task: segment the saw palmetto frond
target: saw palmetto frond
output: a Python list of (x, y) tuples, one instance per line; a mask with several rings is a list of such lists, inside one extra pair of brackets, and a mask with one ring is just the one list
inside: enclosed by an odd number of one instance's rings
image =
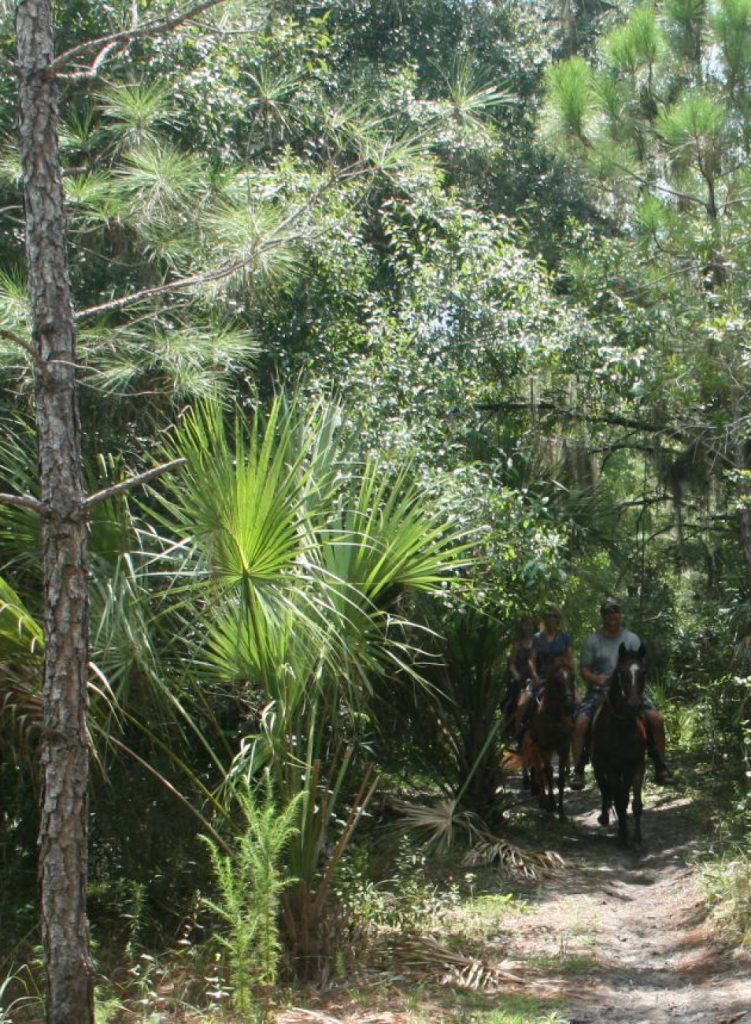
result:
[(523, 983), (522, 977), (492, 962), (489, 957), (453, 949), (432, 936), (410, 936), (397, 940), (390, 948), (390, 952), (404, 969), (445, 985), (477, 991), (494, 991), (503, 985)]
[(474, 867), (490, 865), (495, 863), (505, 871), (529, 879), (534, 880), (560, 873), (566, 866), (562, 857), (554, 851), (530, 851), (501, 838), (485, 834), (475, 843), (462, 860), (465, 865)]

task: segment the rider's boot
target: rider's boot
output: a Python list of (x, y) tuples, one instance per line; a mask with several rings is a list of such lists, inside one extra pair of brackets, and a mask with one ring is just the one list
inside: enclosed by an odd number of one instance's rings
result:
[(659, 755), (656, 750), (649, 750), (649, 756), (653, 763), (655, 772), (655, 783), (658, 785), (673, 785), (675, 781), (674, 777), (665, 763)]
[(583, 790), (585, 785), (584, 771), (586, 762), (583, 755), (579, 759), (574, 767), (570, 782), (570, 790)]
[(647, 737), (647, 752), (654, 765), (655, 777), (655, 783), (658, 785), (674, 785), (675, 779), (658, 751), (650, 721), (646, 715), (641, 716), (645, 726)]

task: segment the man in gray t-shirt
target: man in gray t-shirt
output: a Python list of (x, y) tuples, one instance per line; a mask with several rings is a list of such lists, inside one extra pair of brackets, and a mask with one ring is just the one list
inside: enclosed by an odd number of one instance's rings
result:
[(627, 650), (637, 652), (641, 643), (640, 638), (634, 633), (623, 627), (611, 634), (604, 628), (588, 635), (582, 646), (580, 662), (582, 676), (588, 684), (587, 693), (607, 682), (617, 666), (620, 645), (624, 644)]
[[(638, 651), (641, 644), (640, 637), (621, 625), (621, 609), (617, 600), (609, 596), (603, 601), (600, 608), (603, 624), (601, 628), (587, 637), (582, 646), (580, 662), (580, 673), (587, 686), (585, 697), (577, 709), (573, 742), (573, 757), (574, 769), (571, 782), (571, 789), (582, 789), (584, 785), (584, 750), (587, 734), (594, 714), (605, 695), (608, 682), (617, 665), (619, 648), (623, 643), (628, 650)], [(665, 765), (665, 732), (664, 719), (650, 699), (645, 697), (643, 703), (644, 713), (651, 735), (657, 782), (663, 784), (673, 783), (672, 775)]]

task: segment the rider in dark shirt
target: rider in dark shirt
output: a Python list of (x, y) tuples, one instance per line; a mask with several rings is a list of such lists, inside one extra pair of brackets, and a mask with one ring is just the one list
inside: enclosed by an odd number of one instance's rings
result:
[(532, 663), (533, 652), (534, 622), (531, 617), (524, 617), (519, 622), (509, 661), (509, 670), (511, 678), (503, 703), (504, 717), (508, 723), (513, 719), (520, 695), (530, 682), (535, 682), (537, 677)]

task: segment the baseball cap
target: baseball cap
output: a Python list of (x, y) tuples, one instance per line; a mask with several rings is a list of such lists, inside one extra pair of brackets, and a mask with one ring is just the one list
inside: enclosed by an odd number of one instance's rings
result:
[(611, 610), (621, 611), (621, 607), (620, 602), (616, 598), (612, 597), (606, 597), (602, 602), (600, 606), (600, 611), (603, 612)]

